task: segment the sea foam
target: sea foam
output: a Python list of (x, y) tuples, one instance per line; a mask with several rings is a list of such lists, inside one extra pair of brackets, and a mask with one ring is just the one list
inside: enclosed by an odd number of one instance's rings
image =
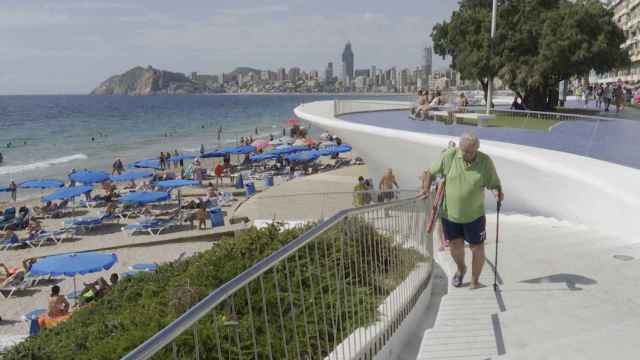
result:
[(24, 172), (38, 169), (50, 167), (56, 165), (78, 160), (83, 160), (89, 158), (84, 154), (73, 154), (75, 155), (66, 156), (58, 158), (50, 159), (45, 160), (28, 164), (21, 165), (5, 166), (0, 166), (0, 175), (12, 174)]

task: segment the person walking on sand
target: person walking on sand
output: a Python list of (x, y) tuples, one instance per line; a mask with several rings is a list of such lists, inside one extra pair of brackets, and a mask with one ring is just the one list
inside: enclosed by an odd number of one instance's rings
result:
[(459, 147), (448, 149), (423, 175), (420, 197), (428, 197), (432, 181), (438, 175), (444, 176), (446, 181), (445, 194), (442, 209), (442, 224), (445, 238), (449, 240), (450, 252), (457, 266), (457, 271), (452, 279), (452, 285), (456, 287), (462, 286), (466, 270), (464, 245), (465, 241), (470, 244), (472, 255), (472, 265), (471, 288), (475, 289), (481, 286), (479, 279), (485, 259), (484, 243), (486, 236), (486, 224), (484, 200), (484, 188), (491, 190), (498, 201), (502, 202), (503, 198), (502, 187), (493, 162), (489, 156), (479, 151), (480, 141), (474, 133), (464, 133), (460, 138)]
[(14, 180), (11, 180), (10, 184), (9, 185), (9, 189), (11, 194), (11, 198), (13, 202), (16, 202), (17, 200), (17, 185)]

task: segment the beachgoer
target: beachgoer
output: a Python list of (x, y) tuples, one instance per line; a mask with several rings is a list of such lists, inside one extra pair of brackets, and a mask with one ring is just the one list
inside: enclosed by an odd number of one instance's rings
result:
[(255, 135), (258, 135), (259, 134), (259, 130), (257, 126), (255, 129)]
[(431, 107), (444, 105), (444, 99), (443, 99), (440, 91), (436, 91), (434, 98), (432, 100), (429, 105)]
[(171, 167), (171, 151), (169, 151), (165, 153), (165, 164), (167, 169), (170, 169)]
[(0, 164), (2, 164), (3, 160), (3, 155), (0, 151)]
[(582, 99), (584, 103), (584, 108), (588, 107), (589, 100), (591, 95), (590, 90), (590, 88), (586, 86), (585, 85), (582, 89)]
[(166, 164), (165, 162), (166, 160), (164, 152), (161, 152), (159, 157), (159, 161), (161, 170), (164, 170), (166, 168)]
[(206, 207), (206, 203), (202, 202), (198, 208), (197, 211), (198, 229), (201, 230), (206, 230), (206, 222), (207, 216)]
[(216, 177), (216, 184), (221, 184), (223, 181), (222, 174), (223, 176), (224, 170), (224, 166), (220, 163), (218, 162), (215, 167), (214, 172), (214, 173)]
[(365, 180), (363, 176), (358, 177), (358, 182), (354, 187), (353, 204), (357, 207), (365, 205), (365, 198), (364, 194), (367, 189), (365, 184)]
[(282, 131), (282, 135), (283, 137), (286, 136), (286, 128), (283, 128)]
[(452, 284), (457, 287), (461, 287), (466, 271), (464, 245), (465, 241), (470, 244), (472, 255), (472, 269), (471, 288), (480, 288), (479, 277), (485, 260), (484, 247), (486, 219), (485, 220), (484, 193), (485, 188), (491, 190), (498, 201), (502, 202), (503, 198), (501, 183), (491, 158), (487, 155), (478, 151), (480, 144), (478, 137), (471, 133), (465, 133), (460, 137), (459, 148), (449, 149), (424, 173), (420, 196), (429, 197), (431, 184), (435, 176), (442, 175), (446, 180), (445, 196), (442, 208), (442, 223), (445, 236), (449, 241), (451, 254), (457, 266), (457, 271), (453, 277)]
[(379, 191), (381, 192), (383, 201), (393, 200), (395, 197), (395, 192), (393, 191), (394, 187), (399, 190), (399, 188), (396, 177), (394, 175), (391, 168), (388, 168), (385, 172), (381, 179), (379, 183)]
[[(173, 154), (173, 158), (177, 158), (179, 155), (179, 153), (177, 149), (175, 149)], [(174, 168), (177, 168), (179, 163), (177, 160), (173, 160), (173, 164)]]
[(218, 129), (217, 134), (217, 139), (218, 141), (221, 140), (222, 133), (223, 129), (221, 125)]
[(51, 289), (51, 293), (50, 297), (48, 301), (48, 314), (49, 318), (57, 318), (68, 314), (70, 305), (64, 295), (60, 295), (60, 286), (54, 285)]
[(596, 107), (599, 109), (601, 109), (603, 100), (603, 89), (602, 84), (598, 84), (596, 87), (595, 95), (596, 97)]
[(200, 149), (200, 153), (202, 156), (205, 152), (205, 149), (204, 144), (201, 144)]
[(9, 183), (9, 188), (12, 201), (15, 202), (17, 201), (17, 185), (14, 180), (11, 180), (10, 185)]

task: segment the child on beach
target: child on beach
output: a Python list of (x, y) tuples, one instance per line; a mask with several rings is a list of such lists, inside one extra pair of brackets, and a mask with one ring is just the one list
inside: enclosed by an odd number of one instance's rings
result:
[(199, 206), (199, 207), (197, 211), (198, 229), (201, 230), (205, 230), (206, 228), (206, 216), (207, 218), (206, 210), (206, 206), (204, 202)]

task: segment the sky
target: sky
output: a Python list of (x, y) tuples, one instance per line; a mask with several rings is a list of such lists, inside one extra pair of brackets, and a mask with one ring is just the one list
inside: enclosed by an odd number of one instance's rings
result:
[[(322, 71), (330, 60), (338, 65), (345, 42), (351, 41), (355, 55), (355, 68), (368, 68), (373, 65), (382, 68), (393, 66), (412, 68), (422, 63), (422, 48), (431, 42), (429, 35), (434, 24), (447, 19), (457, 6), (457, 0), (368, 0), (298, 0), (294, 1), (250, 0), (54, 0), (1, 0), (0, 9), (0, 94), (86, 94), (105, 79), (139, 65), (186, 73), (218, 74), (231, 71), (238, 66), (248, 66), (260, 69), (299, 66), (304, 69)], [(434, 68), (446, 66), (442, 59), (434, 57)]]

